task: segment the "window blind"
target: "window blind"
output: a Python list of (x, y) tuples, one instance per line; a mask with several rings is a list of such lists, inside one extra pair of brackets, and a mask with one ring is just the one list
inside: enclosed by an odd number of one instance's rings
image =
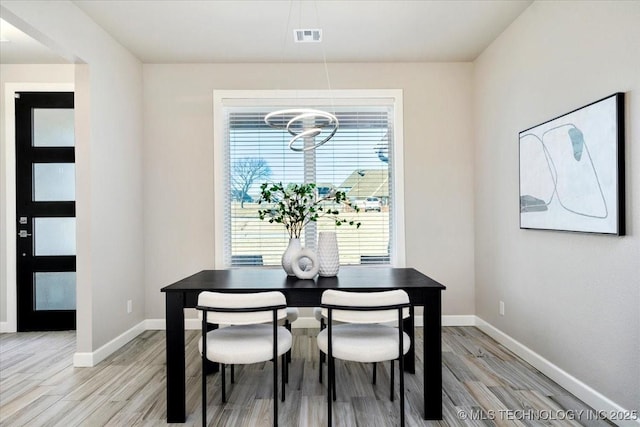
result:
[(342, 105), (330, 108), (310, 105), (306, 108), (326, 109), (338, 117), (340, 127), (334, 137), (316, 149), (300, 153), (292, 151), (288, 146), (291, 136), (286, 130), (270, 128), (264, 121), (264, 115), (283, 106), (229, 106), (224, 109), (225, 176), (228, 192), (225, 196), (225, 266), (279, 265), (289, 238), (284, 226), (259, 219), (257, 211), (266, 207), (257, 203), (260, 196), (260, 185), (265, 182), (299, 183), (315, 182), (318, 197), (322, 197), (332, 190), (344, 191), (352, 204), (359, 207), (360, 213), (346, 206), (336, 206), (341, 217), (362, 223), (359, 228), (347, 225), (336, 226), (331, 217), (321, 217), (317, 223), (311, 223), (301, 237), (302, 245), (314, 249), (317, 241), (317, 233), (321, 231), (337, 231), (341, 265), (368, 264), (389, 264), (392, 247), (393, 199), (392, 186), (393, 151), (389, 148), (393, 141), (393, 105)]

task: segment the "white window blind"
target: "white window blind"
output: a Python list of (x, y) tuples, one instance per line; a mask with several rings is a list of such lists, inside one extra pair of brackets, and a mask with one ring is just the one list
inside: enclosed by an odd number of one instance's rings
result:
[(301, 237), (303, 247), (316, 248), (318, 231), (337, 231), (341, 265), (374, 264), (390, 264), (394, 246), (394, 210), (393, 177), (394, 105), (388, 102), (377, 105), (340, 102), (337, 106), (316, 105), (311, 98), (303, 107), (322, 109), (335, 113), (341, 125), (334, 137), (321, 147), (301, 153), (292, 151), (288, 146), (291, 136), (286, 130), (270, 128), (263, 120), (267, 113), (283, 108), (282, 104), (267, 105), (258, 101), (254, 107), (246, 99), (241, 106), (224, 106), (222, 113), (223, 128), (222, 137), (225, 169), (222, 175), (225, 182), (224, 206), (224, 236), (223, 257), (225, 266), (279, 265), (289, 237), (283, 225), (260, 220), (256, 211), (268, 207), (257, 203), (260, 196), (260, 185), (265, 182), (299, 183), (315, 182), (318, 196), (323, 196), (333, 189), (344, 191), (352, 204), (360, 207), (360, 213), (346, 206), (337, 206), (341, 217), (362, 223), (359, 228), (347, 225), (336, 226), (330, 217), (322, 218), (316, 223), (311, 223)]

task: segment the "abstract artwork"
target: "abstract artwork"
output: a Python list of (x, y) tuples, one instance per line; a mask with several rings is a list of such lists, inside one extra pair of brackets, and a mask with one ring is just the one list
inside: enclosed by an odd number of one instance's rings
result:
[(520, 186), (520, 228), (571, 231), (620, 235), (624, 235), (624, 93), (617, 93), (608, 97), (526, 130), (519, 133)]

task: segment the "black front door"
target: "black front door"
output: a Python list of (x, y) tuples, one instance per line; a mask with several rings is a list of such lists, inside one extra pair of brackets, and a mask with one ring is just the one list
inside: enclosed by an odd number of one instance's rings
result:
[(75, 329), (76, 315), (76, 235), (75, 212), (74, 97), (72, 92), (21, 92), (16, 94), (15, 104), (16, 126), (16, 163), (17, 277), (17, 327), (19, 331)]

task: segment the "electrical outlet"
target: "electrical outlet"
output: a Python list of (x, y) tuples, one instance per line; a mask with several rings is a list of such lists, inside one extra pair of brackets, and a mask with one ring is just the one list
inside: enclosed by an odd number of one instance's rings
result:
[(132, 313), (132, 300), (127, 300), (127, 312), (128, 314)]
[(500, 316), (504, 316), (505, 314), (505, 305), (503, 301), (499, 301), (499, 314)]

